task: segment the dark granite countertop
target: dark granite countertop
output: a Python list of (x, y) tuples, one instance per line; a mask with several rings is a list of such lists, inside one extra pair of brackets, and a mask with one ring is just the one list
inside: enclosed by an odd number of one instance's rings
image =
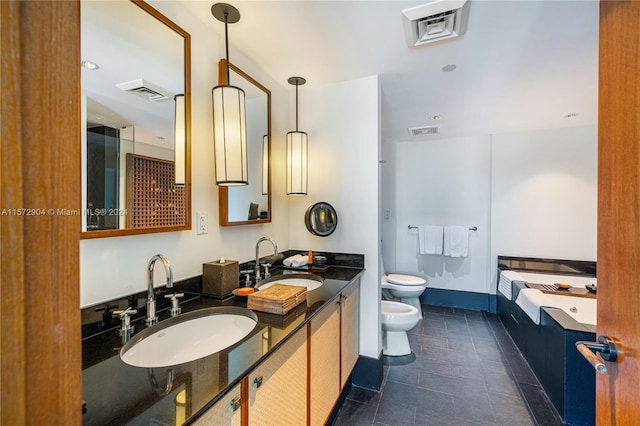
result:
[[(216, 402), (263, 360), (349, 286), (362, 274), (363, 268), (330, 267), (326, 272), (312, 272), (325, 278), (324, 285), (307, 293), (307, 301), (283, 316), (257, 312), (258, 323), (254, 330), (242, 341), (222, 351), (194, 361), (170, 367), (148, 369), (130, 366), (120, 360), (118, 351), (122, 345), (121, 339), (114, 328), (83, 339), (83, 398), (86, 402), (86, 412), (83, 416), (83, 425), (93, 425), (180, 424), (184, 419), (187, 423)], [(215, 306), (235, 306), (246, 307), (246, 298), (232, 298), (221, 300), (194, 295), (181, 304), (184, 312)], [(138, 318), (135, 322), (136, 334), (147, 327), (142, 320)], [(273, 270), (273, 276), (289, 273), (286, 269)], [(168, 318), (167, 311), (160, 313), (160, 320)], [(172, 290), (181, 291), (177, 284)]]

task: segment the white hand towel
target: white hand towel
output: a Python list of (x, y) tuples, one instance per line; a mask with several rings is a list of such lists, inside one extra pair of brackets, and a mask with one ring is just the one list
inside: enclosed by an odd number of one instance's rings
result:
[(418, 228), (418, 254), (425, 255), (441, 255), (443, 247), (443, 226), (425, 225), (420, 225)]
[(300, 254), (296, 254), (296, 255), (290, 257), (283, 260), (283, 265), (289, 267), (297, 267), (306, 266), (308, 263), (308, 257)]
[(294, 258), (294, 259), (291, 264), (292, 267), (302, 267), (308, 265), (308, 256), (298, 255)]
[(498, 289), (508, 300), (512, 300), (512, 281), (526, 281), (516, 271), (508, 270), (501, 270), (499, 282)]
[(443, 255), (453, 257), (466, 257), (468, 254), (468, 239), (469, 231), (468, 227), (462, 226), (446, 226), (444, 229), (444, 238)]
[(537, 289), (524, 288), (520, 291), (516, 300), (516, 304), (521, 307), (524, 312), (532, 319), (535, 324), (539, 325), (541, 316), (540, 312), (540, 308), (544, 306), (549, 306), (549, 302), (543, 292)]

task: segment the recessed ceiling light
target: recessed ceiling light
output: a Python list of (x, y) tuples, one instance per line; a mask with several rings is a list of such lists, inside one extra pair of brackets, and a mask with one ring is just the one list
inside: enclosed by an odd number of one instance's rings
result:
[(574, 113), (569, 113), (564, 115), (565, 118), (573, 118), (578, 116), (579, 114), (580, 113), (572, 112)]
[(446, 72), (450, 72), (455, 70), (456, 69), (456, 65), (454, 64), (447, 64), (449, 65), (445, 65), (442, 69), (442, 71)]
[(81, 60), (81, 66), (84, 68), (91, 70), (95, 70), (99, 68), (99, 67), (96, 63), (86, 60)]
[(430, 117), (432, 118), (430, 119), (435, 120), (440, 120), (442, 117), (439, 115), (434, 115)]

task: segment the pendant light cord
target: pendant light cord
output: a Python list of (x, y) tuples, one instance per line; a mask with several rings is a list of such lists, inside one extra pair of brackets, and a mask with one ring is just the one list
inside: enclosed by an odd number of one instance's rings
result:
[(296, 89), (296, 132), (298, 132), (298, 84), (297, 80), (295, 85)]
[(229, 55), (228, 30), (228, 12), (224, 12), (225, 26), (225, 43), (226, 65), (226, 85), (230, 85), (230, 76)]

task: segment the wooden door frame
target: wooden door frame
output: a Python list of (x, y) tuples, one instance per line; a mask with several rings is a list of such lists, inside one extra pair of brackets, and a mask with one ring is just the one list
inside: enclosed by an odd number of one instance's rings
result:
[(1, 75), (0, 212), (2, 299), (0, 305), (1, 355), (0, 424), (55, 424), (78, 425), (82, 422), (80, 305), (79, 300), (79, 239), (81, 226), (80, 205), (80, 66), (80, 6), (78, 1), (41, 2), (0, 1), (2, 57)]

